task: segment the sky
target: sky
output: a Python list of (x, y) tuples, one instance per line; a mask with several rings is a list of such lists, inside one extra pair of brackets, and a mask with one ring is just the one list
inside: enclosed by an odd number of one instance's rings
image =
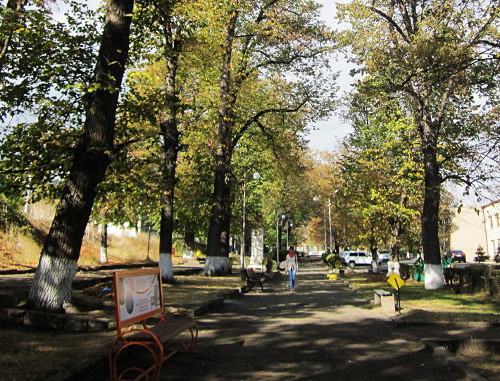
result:
[[(309, 141), (309, 147), (316, 150), (327, 151), (333, 150), (337, 145), (338, 140), (344, 137), (351, 132), (351, 127), (346, 123), (342, 121), (340, 117), (336, 115), (332, 115), (329, 119), (315, 123), (312, 127), (311, 131), (306, 137)], [(332, 65), (339, 73), (337, 84), (339, 87), (339, 96), (342, 96), (345, 92), (349, 91), (352, 80), (349, 74), (350, 68), (346, 61), (340, 57), (336, 64)], [(344, 0), (339, 1), (333, 0), (316, 0), (323, 5), (321, 17), (331, 28), (337, 28), (334, 16), (336, 7), (335, 2), (347, 2)]]

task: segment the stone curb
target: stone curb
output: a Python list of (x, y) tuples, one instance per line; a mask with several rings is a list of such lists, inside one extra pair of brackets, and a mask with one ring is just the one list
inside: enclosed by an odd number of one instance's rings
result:
[[(478, 381), (486, 381), (486, 379), (478, 374), (470, 368), (466, 362), (458, 358), (445, 347), (434, 340), (426, 339), (422, 339), (421, 342), (427, 349), (431, 350), (436, 357), (444, 363), (460, 369), (464, 372), (466, 376), (465, 380)], [(429, 322), (410, 320), (404, 320), (398, 317), (391, 317), (391, 321), (395, 326), (395, 328), (409, 327), (414, 326), (449, 326), (450, 322)], [(498, 327), (500, 324), (499, 322), (454, 322), (453, 325), (457, 327), (474, 327), (481, 328)]]
[[(9, 324), (30, 326), (81, 333), (84, 332), (96, 332), (111, 331), (116, 329), (116, 323), (114, 318), (94, 318), (87, 316), (80, 316), (72, 314), (60, 314), (38, 311), (34, 311), (15, 308), (4, 308), (0, 310), (0, 322), (10, 323)], [(212, 308), (222, 305), (225, 299), (232, 299), (238, 297), (243, 291), (242, 287), (222, 294), (220, 297), (210, 300), (192, 309), (195, 316), (200, 316), (205, 314)]]
[[(33, 311), (12, 307), (8, 307), (0, 309), (0, 322), (18, 325), (32, 326), (57, 330), (64, 330), (70, 332), (96, 332), (111, 331), (116, 329), (116, 323), (114, 318), (96, 318), (90, 317), (84, 314), (60, 314), (37, 311)], [(225, 299), (231, 299), (236, 297), (245, 292), (245, 286), (222, 294), (220, 297), (208, 301), (196, 307), (192, 310), (195, 316), (200, 316), (207, 313), (212, 308), (222, 305)], [(78, 281), (79, 285), (74, 287), (77, 289), (90, 284), (97, 283), (95, 279)], [(111, 277), (105, 277), (96, 279), (100, 282), (111, 279)], [(268, 279), (271, 280), (276, 277), (276, 273), (271, 273)]]
[(94, 318), (86, 316), (81, 316), (69, 314), (60, 314), (37, 311), (33, 311), (16, 308), (5, 308), (0, 311), (0, 321), (11, 324), (38, 327), (56, 330), (62, 330), (70, 332), (97, 332), (110, 331), (116, 329), (116, 324), (114, 319), (102, 318)]
[[(465, 380), (470, 381), (487, 381), (487, 380), (468, 367), (467, 363), (454, 355), (444, 347), (433, 340), (423, 339), (420, 341), (427, 349), (431, 350), (436, 357), (445, 364), (453, 366), (462, 370), (466, 376)], [(420, 321), (404, 320), (398, 316), (391, 316), (390, 319), (395, 328), (414, 326), (449, 325), (449, 322), (428, 322)], [(458, 322), (453, 324), (459, 327), (477, 327), (481, 328), (486, 327), (493, 327), (500, 326), (499, 322)], [(353, 291), (357, 290), (350, 286), (348, 282), (344, 281), (343, 284)]]
[[(395, 316), (391, 317), (392, 322), (397, 328), (413, 326), (449, 326), (450, 322), (435, 322), (427, 321), (409, 320), (404, 317)], [(453, 325), (459, 328), (489, 328), (500, 327), (500, 322), (469, 322), (464, 321), (460, 322), (453, 322)]]
[(436, 357), (444, 363), (458, 368), (465, 372), (466, 377), (465, 380), (478, 381), (488, 381), (474, 371), (470, 369), (465, 361), (461, 360), (450, 352), (444, 347), (440, 345), (436, 342), (432, 340), (426, 340), (421, 340), (425, 347), (433, 351), (434, 356)]

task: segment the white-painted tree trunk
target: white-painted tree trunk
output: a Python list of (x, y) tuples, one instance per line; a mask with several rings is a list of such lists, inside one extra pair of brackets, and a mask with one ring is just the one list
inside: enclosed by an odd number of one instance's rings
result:
[(372, 269), (373, 273), (379, 273), (379, 266), (377, 261), (375, 260), (373, 260), (372, 263)]
[(100, 257), (100, 263), (107, 263), (108, 259), (107, 251), (108, 243), (108, 236), (107, 232), (108, 226), (105, 222), (101, 226), (101, 236)]
[(100, 247), (100, 254), (99, 258), (100, 263), (107, 263), (108, 259), (107, 252), (107, 248), (105, 247)]
[(425, 273), (425, 290), (435, 290), (443, 288), (444, 284), (443, 268), (441, 264), (429, 264), (425, 263), (424, 269)]
[(394, 273), (395, 274), (398, 276), (400, 276), (400, 263), (397, 261), (388, 261), (387, 263), (388, 267), (388, 271), (386, 276), (388, 277)]
[(229, 261), (229, 257), (221, 257), (207, 256), (205, 259), (204, 274), (208, 276), (212, 276), (229, 274), (230, 270)]
[(170, 283), (174, 283), (173, 264), (172, 257), (171, 253), (160, 253), (159, 258), (159, 265), (163, 282)]
[(58, 312), (66, 306), (71, 303), (71, 298), (72, 282), (75, 276), (77, 269), (77, 260), (58, 257), (53, 257), (46, 255), (42, 255), (33, 280), (33, 284), (30, 290), (29, 300), (37, 300), (36, 308)]

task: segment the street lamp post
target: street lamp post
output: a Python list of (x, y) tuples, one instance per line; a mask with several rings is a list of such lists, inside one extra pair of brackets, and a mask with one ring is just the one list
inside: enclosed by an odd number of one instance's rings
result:
[(287, 220), (286, 225), (286, 249), (288, 249), (289, 245), (289, 223)]
[[(242, 223), (242, 235), (241, 256), (241, 269), (245, 269), (245, 258), (246, 236), (246, 176), (249, 170), (248, 170), (244, 172), (243, 193), (243, 200)], [(253, 179), (257, 181), (260, 177), (260, 174), (256, 171), (253, 175)]]
[(328, 200), (328, 204), (329, 222), (329, 241), (331, 253), (332, 251), (333, 253), (332, 248), (333, 244), (332, 239), (332, 231), (331, 214), (331, 202), (329, 198)]
[[(278, 268), (279, 268), (279, 264), (280, 262), (279, 258), (280, 240), (280, 231), (279, 227), (280, 221), (280, 217), (279, 213), (277, 213), (276, 224), (276, 260)], [(282, 213), (281, 218), (284, 221), (286, 217), (286, 215)]]
[(276, 255), (277, 266), (279, 269), (279, 214), (277, 214), (276, 217)]
[(327, 239), (326, 222), (326, 212), (327, 211), (323, 210), (324, 214), (323, 222), (324, 228), (324, 243), (325, 255), (327, 251)]
[(288, 250), (289, 246), (289, 228), (293, 227), (293, 223), (290, 219), (290, 221), (287, 221), (286, 230), (287, 241), (285, 242), (287, 242), (286, 247)]

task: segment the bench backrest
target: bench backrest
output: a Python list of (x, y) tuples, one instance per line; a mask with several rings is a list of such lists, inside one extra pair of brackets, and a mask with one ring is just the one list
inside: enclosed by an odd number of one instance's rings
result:
[(150, 317), (159, 315), (164, 312), (164, 305), (160, 269), (158, 268), (150, 268), (146, 269), (141, 269), (122, 271), (117, 271), (113, 273), (115, 308), (115, 314), (118, 334), (121, 334), (122, 328), (136, 323), (141, 322)]

